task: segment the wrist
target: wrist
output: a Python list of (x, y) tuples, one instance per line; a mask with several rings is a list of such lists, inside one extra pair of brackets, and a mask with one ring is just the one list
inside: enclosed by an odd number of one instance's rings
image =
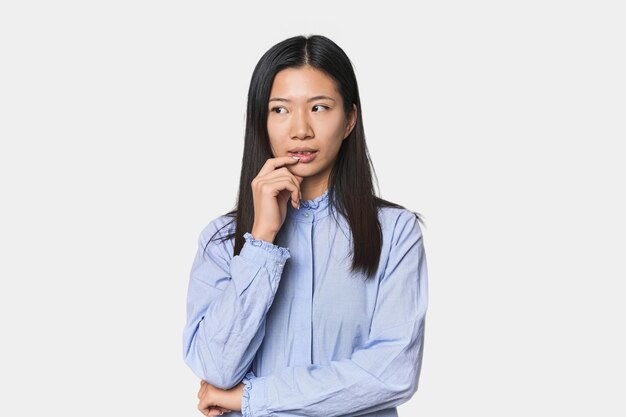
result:
[(238, 385), (228, 390), (224, 390), (223, 395), (221, 396), (219, 404), (223, 407), (235, 411), (241, 411), (242, 400), (244, 384), (240, 382)]
[(269, 243), (273, 243), (275, 238), (276, 234), (271, 232), (257, 230), (253, 228), (251, 232), (253, 238), (257, 240), (261, 240), (265, 241)]

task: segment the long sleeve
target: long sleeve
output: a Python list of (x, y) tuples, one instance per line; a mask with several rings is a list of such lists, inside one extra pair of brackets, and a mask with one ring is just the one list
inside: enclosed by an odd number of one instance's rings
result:
[(327, 417), (338, 416), (356, 416), (398, 406), (410, 399), (417, 389), (421, 367), (428, 294), (427, 281), (427, 268), (421, 230), (413, 213), (407, 211), (398, 217), (394, 229), (390, 254), (381, 279), (368, 339), (347, 359), (332, 361), (327, 365), (305, 365), (285, 367), (269, 375), (256, 377), (251, 371), (246, 374), (242, 402), (242, 414), (246, 417), (278, 417), (300, 415)]
[(198, 240), (198, 249), (191, 269), (187, 297), (187, 318), (183, 333), (183, 353), (184, 361), (198, 377), (219, 388), (229, 389), (240, 383), (249, 368), (265, 334), (266, 314), (272, 303), (279, 284), (285, 262), (290, 256), (289, 250), (261, 240), (254, 239), (250, 233), (244, 234), (245, 242), (238, 256), (229, 255), (224, 243), (212, 240), (204, 252), (205, 244), (217, 229), (214, 220), (203, 230)]

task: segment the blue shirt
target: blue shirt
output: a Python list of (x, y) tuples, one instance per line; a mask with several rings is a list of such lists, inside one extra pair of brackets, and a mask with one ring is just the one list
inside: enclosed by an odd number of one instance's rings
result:
[[(212, 241), (203, 255), (205, 244), (215, 231), (233, 219), (223, 215), (211, 221), (200, 233), (198, 250), (191, 269), (187, 299), (187, 320), (183, 333), (183, 356), (186, 363), (198, 377), (219, 388), (229, 389), (244, 381), (242, 412), (224, 413), (229, 416), (262, 417), (305, 416), (397, 416), (397, 406), (409, 400), (417, 389), (423, 354), (425, 319), (428, 300), (427, 267), (421, 230), (415, 214), (406, 209), (385, 207), (379, 209), (379, 218), (383, 232), (383, 242), (379, 266), (374, 278), (366, 281), (361, 273), (350, 273), (351, 234), (346, 220), (338, 214), (339, 225), (331, 214), (327, 191), (316, 199), (301, 201), (301, 209), (294, 209), (289, 202), (286, 220), (273, 243), (255, 239), (250, 233), (244, 233), (245, 242), (239, 255), (233, 257), (234, 238), (223, 242)], [(234, 231), (234, 223), (224, 228), (221, 233)]]

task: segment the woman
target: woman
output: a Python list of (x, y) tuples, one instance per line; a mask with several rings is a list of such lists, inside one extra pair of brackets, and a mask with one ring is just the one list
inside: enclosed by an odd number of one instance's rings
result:
[(185, 362), (201, 380), (198, 407), (204, 415), (283, 416), (397, 416), (396, 407), (410, 399), (417, 389), (423, 351), (425, 316), (427, 308), (427, 268), (418, 214), (375, 196), (372, 178), (373, 170), (366, 145), (357, 83), (351, 62), (342, 49), (326, 37), (317, 35), (308, 37), (298, 36), (282, 41), (266, 52), (255, 67), (249, 88), (245, 140), (237, 208), (211, 221), (200, 234), (198, 251), (191, 270), (187, 302), (187, 320), (183, 337)]

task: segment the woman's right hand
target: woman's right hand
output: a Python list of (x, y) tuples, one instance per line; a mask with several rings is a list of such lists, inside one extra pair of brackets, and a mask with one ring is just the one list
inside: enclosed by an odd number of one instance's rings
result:
[(268, 159), (251, 183), (254, 203), (254, 221), (251, 233), (254, 238), (272, 243), (285, 220), (287, 210), (286, 203), (290, 197), (293, 208), (298, 208), (300, 193), (300, 187), (303, 177), (292, 174), (285, 166), (298, 163), (299, 159), (291, 156), (284, 156)]

